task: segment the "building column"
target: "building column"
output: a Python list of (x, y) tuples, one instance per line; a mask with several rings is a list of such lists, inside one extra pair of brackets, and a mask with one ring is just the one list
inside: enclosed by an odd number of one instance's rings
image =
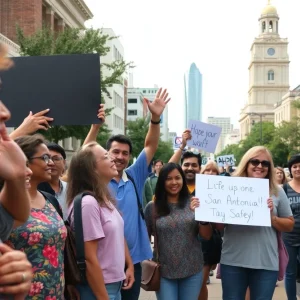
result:
[(56, 31), (59, 32), (63, 32), (65, 28), (65, 21), (63, 19), (59, 19), (57, 25)]
[(64, 144), (63, 142), (64, 146), (64, 149), (67, 151), (73, 151), (72, 137), (70, 137), (65, 139), (64, 140)]
[(48, 7), (46, 10), (46, 18), (45, 22), (46, 26), (48, 26), (53, 32), (54, 28), (54, 9), (53, 11), (52, 7)]

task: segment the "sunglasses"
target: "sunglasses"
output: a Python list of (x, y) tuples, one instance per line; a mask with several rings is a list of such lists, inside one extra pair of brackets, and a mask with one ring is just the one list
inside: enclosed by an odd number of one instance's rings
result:
[(262, 167), (265, 168), (269, 168), (271, 165), (270, 161), (265, 160), (261, 161), (257, 159), (251, 159), (250, 158), (249, 163), (255, 167), (259, 166), (261, 164)]

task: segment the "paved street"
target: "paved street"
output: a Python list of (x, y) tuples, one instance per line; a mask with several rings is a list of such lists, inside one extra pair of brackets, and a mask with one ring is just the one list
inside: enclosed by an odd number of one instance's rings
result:
[[(222, 300), (222, 292), (220, 280), (216, 279), (215, 277), (211, 277), (211, 283), (212, 284), (208, 285), (209, 291), (209, 300)], [(287, 299), (286, 296), (283, 282), (280, 282), (278, 286), (275, 291), (275, 296), (274, 294), (273, 300), (283, 300)], [(156, 300), (155, 293), (153, 292), (146, 292), (142, 290), (139, 300)], [(185, 299), (188, 300), (190, 299)]]

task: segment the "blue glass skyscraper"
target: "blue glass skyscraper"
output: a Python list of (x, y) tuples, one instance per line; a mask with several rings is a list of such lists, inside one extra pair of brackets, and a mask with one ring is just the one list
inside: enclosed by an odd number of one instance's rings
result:
[(187, 129), (189, 120), (195, 120), (202, 121), (202, 75), (197, 67), (195, 63), (192, 63), (189, 70), (185, 75), (184, 78), (185, 100), (185, 125)]

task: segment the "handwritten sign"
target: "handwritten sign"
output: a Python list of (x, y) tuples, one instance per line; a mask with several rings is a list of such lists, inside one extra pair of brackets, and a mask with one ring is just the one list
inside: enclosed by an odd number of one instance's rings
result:
[(208, 124), (203, 122), (190, 120), (189, 123), (189, 128), (191, 131), (192, 139), (187, 142), (187, 145), (192, 148), (202, 149), (207, 152), (213, 153), (214, 152), (217, 145), (218, 140), (221, 133), (222, 128), (217, 126)]
[(222, 167), (227, 166), (234, 166), (235, 164), (235, 162), (234, 155), (225, 155), (223, 156), (218, 156), (217, 158), (217, 162), (218, 166)]
[(174, 136), (173, 145), (173, 149), (179, 149), (181, 144), (182, 144), (182, 137), (178, 136), (176, 136), (175, 138)]
[(196, 209), (195, 216), (197, 220), (217, 223), (262, 226), (271, 226), (270, 211), (267, 205), (267, 200), (269, 197), (269, 179), (262, 179), (243, 177), (230, 177), (207, 175), (202, 175), (196, 174), (196, 197), (200, 199), (200, 207)]

